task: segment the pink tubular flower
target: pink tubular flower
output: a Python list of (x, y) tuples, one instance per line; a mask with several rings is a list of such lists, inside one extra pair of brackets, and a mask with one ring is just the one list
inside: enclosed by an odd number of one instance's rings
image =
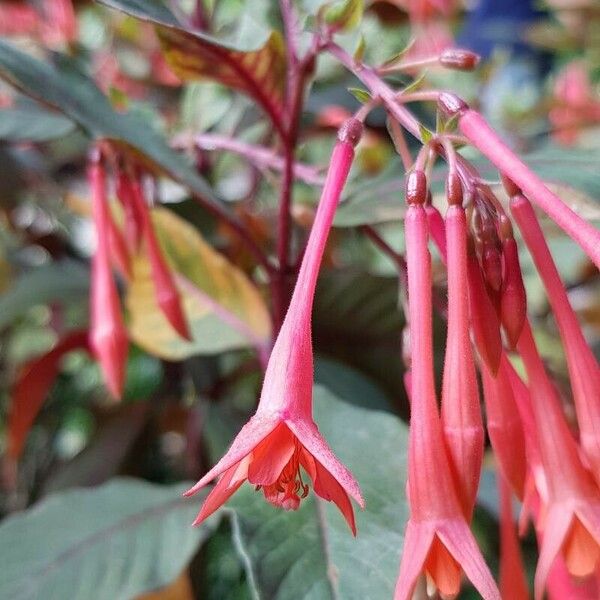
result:
[(409, 470), (408, 481), (410, 516), (407, 526), (399, 576), (396, 584), (395, 600), (410, 600), (419, 575), (424, 572), (443, 597), (454, 597), (460, 589), (462, 569), (485, 600), (500, 600), (499, 592), (481, 555), (463, 514), (453, 481), (436, 404), (433, 372), (431, 284), (431, 266), (427, 243), (427, 219), (423, 205), (409, 205), (405, 220), (409, 290), (410, 333), (412, 358), (411, 379), (411, 424), (409, 438)]
[(500, 563), (499, 584), (502, 597), (507, 600), (525, 600), (529, 598), (528, 588), (518, 541), (516, 526), (513, 517), (511, 492), (507, 481), (498, 473), (498, 487), (500, 502)]
[(525, 321), (527, 308), (525, 288), (523, 282), (519, 261), (517, 244), (511, 234), (505, 237), (502, 243), (502, 252), (504, 268), (500, 301), (500, 314), (503, 327), (509, 343), (512, 348), (516, 347), (519, 338)]
[(442, 93), (439, 98), (442, 109), (446, 112), (459, 113), (459, 127), (464, 136), (503, 173), (508, 174), (515, 184), (566, 232), (574, 240), (580, 245), (596, 265), (600, 269), (600, 231), (573, 211), (545, 186), (544, 182), (523, 163), (500, 138), (479, 113), (468, 108), (464, 102), (452, 94)]
[(133, 210), (137, 215), (142, 227), (142, 233), (145, 238), (155, 291), (157, 304), (171, 325), (180, 336), (188, 341), (192, 338), (184, 312), (180, 296), (176, 286), (171, 272), (164, 258), (156, 236), (148, 208), (143, 197), (142, 189), (139, 181), (133, 181), (131, 185), (131, 192), (130, 196), (133, 203)]
[(503, 356), (496, 378), (492, 375), (485, 364), (481, 364), (481, 371), (486, 409), (488, 434), (503, 477), (510, 483), (512, 488), (519, 499), (523, 499), (526, 474), (526, 460), (525, 441), (522, 424), (508, 374), (506, 360)]
[(69, 44), (74, 42), (77, 37), (77, 20), (72, 0), (44, 0), (44, 12), (47, 26), (45, 32), (46, 41), (52, 45), (59, 44)]
[(92, 201), (93, 215), (97, 236), (97, 248), (92, 260), (90, 335), (90, 347), (100, 363), (106, 384), (111, 394), (117, 399), (121, 396), (124, 383), (128, 349), (127, 333), (123, 322), (118, 294), (111, 272), (109, 250), (109, 217), (106, 193), (105, 171), (99, 156), (93, 156), (89, 171), (89, 178), (92, 191)]
[(442, 390), (441, 417), (443, 431), (460, 502), (466, 518), (470, 519), (475, 504), (483, 456), (484, 435), (474, 361), (469, 333), (469, 317), (467, 267), (467, 224), (464, 210), (461, 205), (450, 204), (446, 214), (447, 271), (448, 275), (448, 326)]
[(570, 573), (578, 577), (584, 577), (594, 572), (600, 558), (600, 493), (592, 478), (581, 463), (577, 447), (563, 415), (555, 390), (547, 376), (533, 339), (530, 325), (526, 323), (519, 341), (518, 350), (525, 364), (529, 380), (530, 396), (536, 423), (542, 463), (547, 482), (547, 499), (538, 527), (543, 533), (540, 555), (535, 577), (535, 599), (541, 600), (549, 572), (556, 557), (561, 552)]
[(512, 213), (519, 227), (543, 282), (556, 320), (565, 351), (579, 427), (581, 444), (596, 480), (600, 485), (600, 369), (591, 349), (587, 344), (570, 303), (549, 249), (532, 207), (528, 200), (522, 194), (512, 197), (510, 204)]
[(493, 375), (497, 373), (500, 363), (502, 351), (502, 341), (500, 333), (500, 322), (495, 308), (487, 291), (482, 271), (474, 251), (470, 250), (467, 259), (469, 300), (471, 323), (475, 343), (479, 354)]
[(288, 311), (276, 341), (267, 368), (257, 412), (242, 429), (226, 454), (186, 495), (191, 496), (216, 477), (222, 476), (205, 501), (195, 522), (199, 524), (217, 509), (247, 480), (263, 492), (268, 501), (287, 510), (295, 510), (308, 492), (308, 485), (302, 480), (300, 466), (306, 471), (318, 496), (337, 505), (355, 535), (356, 529), (350, 495), (363, 508), (364, 503), (358, 486), (351, 474), (336, 458), (319, 432), (312, 418), (313, 363), (311, 333), (311, 312), (317, 278), (328, 234), (340, 196), (354, 157), (354, 148), (362, 133), (362, 123), (350, 118), (341, 129), (332, 156), (329, 170)]

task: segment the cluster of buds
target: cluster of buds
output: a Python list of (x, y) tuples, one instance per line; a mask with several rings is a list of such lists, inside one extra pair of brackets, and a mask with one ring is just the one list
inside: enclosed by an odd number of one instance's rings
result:
[(173, 275), (165, 259), (153, 226), (141, 176), (136, 170), (119, 165), (116, 169), (116, 194), (123, 208), (123, 225), (122, 230), (116, 223), (108, 200), (105, 161), (102, 153), (97, 147), (90, 156), (88, 174), (92, 196), (93, 217), (97, 240), (97, 245), (92, 262), (92, 270), (90, 304), (90, 347), (100, 363), (108, 390), (116, 399), (122, 395), (124, 383), (128, 349), (128, 340), (115, 279), (112, 272), (113, 266), (126, 283), (131, 277), (131, 260), (144, 246), (150, 265), (157, 304), (169, 323), (182, 338), (189, 340), (191, 336), (182, 306), (181, 298), (175, 284)]
[[(541, 204), (560, 225), (577, 226), (574, 237), (597, 263), (600, 233), (573, 214), (578, 224), (566, 222), (566, 207), (518, 163), (518, 169), (500, 171), (509, 200), (509, 213), (469, 162), (456, 155), (449, 140), (435, 140), (450, 165), (446, 187), (447, 211), (444, 219), (429, 203), (422, 151), (406, 181), (407, 212), (405, 226), (407, 254), (410, 351), (407, 362), (411, 416), (408, 495), (411, 512), (396, 591), (396, 600), (411, 599), (418, 577), (425, 575), (429, 589), (437, 590), (444, 599), (458, 595), (463, 570), (484, 599), (528, 597), (510, 503), (512, 494), (523, 502), (521, 529), (532, 519), (541, 551), (535, 577), (535, 598), (541, 599), (546, 589), (557, 598), (587, 578), (597, 598), (596, 581), (600, 568), (600, 368), (584, 337), (527, 194)], [(578, 438), (573, 437), (554, 384), (539, 354), (527, 315), (526, 297), (513, 228), (515, 222), (544, 284), (564, 347), (578, 426)], [(501, 567), (500, 589), (495, 585), (469, 530), (481, 472), (484, 432), (475, 369), (481, 376), (488, 435), (496, 458), (501, 496)], [(446, 265), (448, 280), (447, 338), (440, 411), (434, 384), (432, 334), (430, 237)], [(440, 105), (447, 113), (459, 115), (461, 131), (499, 167), (514, 164), (513, 156), (477, 114), (454, 96), (442, 95)], [(511, 358), (521, 358), (526, 374), (525, 382), (512, 365)]]

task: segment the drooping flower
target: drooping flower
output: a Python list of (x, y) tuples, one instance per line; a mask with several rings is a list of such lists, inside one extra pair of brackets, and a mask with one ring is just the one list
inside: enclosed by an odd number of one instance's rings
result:
[(98, 153), (92, 158), (88, 173), (92, 195), (93, 216), (97, 237), (97, 246), (92, 262), (90, 305), (90, 347), (100, 363), (107, 387), (115, 399), (121, 396), (124, 383), (128, 349), (128, 339), (121, 312), (120, 303), (110, 264), (109, 233), (109, 222), (110, 218), (106, 193), (105, 171)]
[(180, 295), (174, 281), (173, 276), (165, 260), (156, 235), (149, 211), (143, 196), (142, 188), (139, 181), (130, 181), (129, 199), (133, 204), (133, 218), (137, 218), (141, 228), (141, 232), (145, 241), (153, 280), (157, 304), (171, 325), (180, 336), (188, 341), (192, 338), (184, 312)]
[(498, 372), (494, 377), (483, 362), (480, 371), (482, 376), (487, 422), (487, 430), (493, 450), (503, 477), (510, 483), (512, 488), (519, 499), (523, 499), (526, 474), (526, 454), (523, 427), (507, 371), (507, 358), (502, 356)]
[(436, 403), (433, 370), (431, 285), (431, 264), (427, 244), (427, 217), (422, 204), (410, 204), (405, 220), (409, 290), (409, 314), (411, 349), (411, 424), (409, 438), (409, 460), (408, 493), (410, 516), (407, 526), (399, 576), (396, 584), (395, 600), (410, 600), (419, 574), (425, 573), (431, 583), (445, 597), (453, 597), (459, 592), (463, 570), (485, 600), (500, 599), (500, 595), (462, 512), (444, 445), (442, 430)]
[(540, 455), (547, 483), (547, 501), (543, 507), (538, 528), (544, 533), (535, 578), (535, 600), (541, 600), (549, 572), (557, 555), (561, 553), (571, 574), (581, 577), (589, 575), (596, 569), (600, 556), (600, 492), (592, 478), (581, 462), (577, 446), (562, 412), (556, 392), (546, 373), (534, 341), (530, 326), (526, 322), (518, 344), (518, 351), (523, 359), (528, 376), (530, 397), (535, 418), (540, 450)]
[(512, 213), (519, 227), (545, 287), (564, 347), (579, 427), (580, 441), (593, 474), (600, 486), (600, 368), (591, 349), (586, 342), (545, 239), (532, 207), (528, 200), (522, 195), (515, 195), (510, 203)]
[(353, 510), (349, 497), (354, 498), (362, 508), (364, 503), (358, 486), (351, 474), (335, 457), (313, 421), (312, 410), (313, 365), (311, 331), (311, 313), (316, 282), (328, 234), (340, 196), (354, 157), (354, 148), (360, 137), (363, 125), (355, 119), (349, 119), (341, 129), (331, 159), (329, 170), (288, 311), (277, 338), (267, 367), (259, 404), (256, 413), (242, 429), (225, 455), (186, 495), (193, 495), (216, 477), (220, 479), (205, 501), (195, 522), (200, 523), (221, 505), (247, 480), (263, 492), (268, 502), (288, 510), (295, 510), (308, 492), (308, 484), (302, 479), (301, 466), (312, 480), (314, 492), (323, 499), (335, 502), (354, 534), (356, 530)]
[(476, 499), (483, 457), (484, 435), (474, 361), (469, 332), (469, 312), (467, 266), (467, 225), (465, 212), (462, 206), (462, 194), (454, 199), (458, 202), (449, 204), (445, 219), (446, 233), (448, 288), (448, 326), (443, 378), (441, 413), (442, 427), (460, 502), (465, 516), (470, 519)]

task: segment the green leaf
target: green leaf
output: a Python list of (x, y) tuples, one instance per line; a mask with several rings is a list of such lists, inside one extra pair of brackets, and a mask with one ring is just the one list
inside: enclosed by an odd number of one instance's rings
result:
[(338, 227), (354, 227), (364, 224), (374, 224), (403, 219), (406, 211), (406, 206), (404, 200), (404, 185), (403, 180), (404, 170), (399, 160), (393, 158), (388, 166), (380, 175), (351, 182), (335, 215), (334, 225)]
[(9, 108), (0, 109), (0, 140), (6, 140), (12, 142), (43, 142), (63, 137), (72, 131), (75, 126), (73, 122), (62, 115), (50, 111), (36, 104), (28, 103)]
[(358, 537), (354, 539), (336, 506), (316, 498), (312, 492), (297, 512), (286, 512), (273, 508), (250, 486), (244, 486), (230, 502), (236, 543), (248, 572), (248, 580), (254, 587), (254, 597), (296, 600), (300, 598), (358, 600), (392, 598), (397, 574), (407, 512), (405, 493), (407, 430), (404, 424), (392, 414), (357, 407), (341, 400), (324, 387), (317, 385), (314, 390), (315, 418), (321, 431), (338, 457), (347, 465), (360, 483), (366, 502), (366, 510), (357, 514)]
[(241, 45), (218, 39), (196, 30), (186, 30), (161, 2), (148, 3), (137, 0), (98, 0), (102, 3), (155, 25), (167, 61), (175, 73), (183, 80), (212, 80), (247, 94), (261, 104), (267, 113), (275, 119), (277, 126), (281, 128), (286, 67), (286, 53), (283, 38), (278, 31), (261, 31), (254, 27), (251, 45)]
[(222, 205), (205, 182), (185, 159), (170, 148), (164, 139), (137, 114), (115, 112), (106, 97), (89, 77), (77, 69), (73, 61), (62, 55), (56, 55), (56, 64), (43, 63), (0, 39), (0, 77), (6, 80), (24, 93), (43, 103), (58, 109), (88, 132), (93, 137), (111, 139), (145, 159), (149, 165), (158, 168), (203, 198), (204, 202), (215, 206), (217, 210), (222, 211)]
[(126, 303), (130, 315), (129, 328), (133, 340), (148, 352), (169, 360), (180, 360), (196, 354), (212, 354), (236, 348), (253, 346), (264, 349), (271, 337), (271, 323), (267, 307), (259, 291), (243, 272), (212, 248), (193, 226), (167, 209), (153, 209), (152, 218), (165, 255), (171, 266), (183, 279), (178, 279), (181, 295), (193, 338), (191, 342), (184, 340), (172, 328), (157, 305), (149, 260), (142, 253), (134, 259), (132, 279), (127, 292)]
[(30, 270), (19, 277), (7, 291), (0, 295), (0, 329), (5, 327), (34, 306), (58, 302), (63, 303), (72, 302), (85, 297), (89, 289), (89, 276), (87, 268), (80, 263), (72, 260), (53, 261), (47, 265)]
[(363, 0), (340, 0), (326, 7), (324, 11), (324, 20), (328, 25), (332, 26), (337, 30), (341, 30), (348, 31), (358, 26), (362, 18), (364, 8), (364, 4)]
[(421, 140), (424, 144), (430, 142), (433, 137), (433, 132), (432, 132), (421, 123), (419, 123), (419, 131)]
[(352, 87), (347, 89), (361, 104), (365, 104), (371, 100), (371, 94), (367, 91), (361, 88)]
[[(400, 333), (404, 323), (402, 312), (399, 307), (399, 283), (397, 277), (376, 275), (355, 268), (323, 272), (319, 279), (315, 298), (314, 317), (314, 345), (316, 351), (358, 369), (380, 383), (391, 396), (397, 399), (404, 398), (403, 371), (400, 363), (401, 349)], [(344, 374), (338, 366), (336, 370), (341, 380)], [(331, 376), (326, 382), (331, 386)]]
[(188, 500), (180, 498), (185, 486), (180, 485), (165, 487), (129, 479), (116, 479), (100, 487), (91, 489), (75, 489), (49, 496), (31, 509), (6, 519), (0, 526), (0, 557), (3, 572), (0, 581), (0, 597), (15, 600), (33, 600), (41, 598), (49, 600), (109, 600), (133, 598), (140, 594), (163, 586), (174, 580), (186, 566), (200, 544), (217, 525), (218, 519), (212, 519), (198, 529), (190, 526), (198, 508), (198, 499)]
[(362, 63), (365, 54), (366, 48), (366, 42), (364, 36), (361, 34), (356, 48), (353, 55), (354, 61), (357, 63)]

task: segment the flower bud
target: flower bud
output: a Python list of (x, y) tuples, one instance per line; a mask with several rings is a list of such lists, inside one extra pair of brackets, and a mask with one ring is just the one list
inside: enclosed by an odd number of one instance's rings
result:
[(406, 188), (405, 190), (406, 200), (408, 204), (419, 204), (421, 205), (425, 203), (427, 199), (427, 179), (424, 171), (419, 169), (415, 169), (408, 174), (406, 180)]
[(447, 177), (446, 184), (446, 194), (447, 200), (449, 205), (453, 205), (462, 206), (463, 200), (463, 189), (461, 181), (459, 175), (455, 172), (449, 172)]
[(439, 62), (443, 67), (456, 70), (467, 71), (473, 70), (479, 62), (480, 58), (476, 53), (468, 50), (455, 48), (450, 48), (443, 51), (439, 58)]
[(465, 111), (469, 108), (467, 103), (455, 94), (448, 92), (441, 92), (438, 97), (438, 107), (442, 113), (450, 117), (458, 113), (461, 113)]
[(342, 124), (338, 131), (338, 140), (341, 142), (348, 143), (355, 147), (360, 140), (364, 129), (363, 123), (359, 120), (355, 118), (350, 118)]
[(511, 348), (515, 348), (521, 334), (525, 320), (527, 307), (526, 302), (526, 294), (519, 262), (518, 249), (516, 242), (513, 238), (508, 238), (503, 241), (502, 248), (504, 267), (504, 272), (501, 292), (500, 309), (501, 321)]
[(469, 306), (473, 331), (476, 346), (481, 357), (486, 363), (494, 377), (498, 371), (502, 352), (502, 342), (500, 334), (500, 322), (495, 308), (486, 288), (483, 276), (475, 252), (470, 251), (468, 258)]
[(97, 233), (97, 248), (92, 261), (90, 308), (90, 347), (100, 363), (106, 384), (111, 394), (116, 398), (121, 397), (124, 383), (128, 349), (127, 333), (122, 318), (118, 294), (110, 268), (108, 222), (109, 218), (107, 205), (104, 169), (98, 156), (94, 156), (89, 171), (89, 177), (92, 190), (92, 199), (93, 215)]
[(521, 193), (520, 189), (506, 174), (500, 173), (502, 183), (505, 190), (509, 198), (513, 197)]
[(492, 243), (488, 242), (483, 244), (482, 261), (482, 266), (487, 285), (495, 292), (499, 292), (502, 286), (502, 261), (501, 254), (497, 246)]

